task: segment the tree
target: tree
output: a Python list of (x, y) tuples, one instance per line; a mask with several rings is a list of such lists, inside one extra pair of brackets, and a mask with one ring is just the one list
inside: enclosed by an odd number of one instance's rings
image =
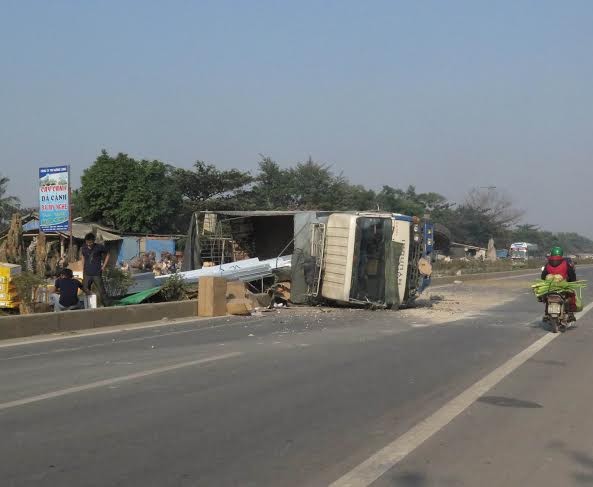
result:
[(255, 178), (253, 178), (253, 185), (250, 189), (239, 194), (233, 202), (236, 208), (247, 210), (284, 210), (290, 207), (291, 203), (290, 186), (290, 177), (288, 171), (282, 168), (273, 160), (270, 157), (262, 156), (259, 166), (259, 170)]
[(342, 189), (344, 194), (342, 195), (341, 210), (354, 210), (365, 211), (377, 210), (377, 196), (374, 190), (368, 189), (361, 185), (353, 185), (345, 182)]
[(411, 185), (405, 190), (395, 188), (385, 185), (377, 195), (377, 202), (380, 209), (392, 212), (418, 216), (423, 216), (426, 211), (432, 214), (433, 218), (437, 217), (442, 217), (444, 213), (449, 212), (454, 205), (448, 201), (445, 197), (435, 192), (423, 193), (417, 193), (415, 187)]
[(341, 209), (344, 205), (345, 192), (347, 189), (347, 182), (341, 175), (335, 176), (328, 165), (315, 162), (310, 156), (306, 162), (298, 163), (295, 167), (288, 169), (289, 186), (290, 196), (289, 209), (300, 210), (322, 210)]
[(506, 227), (499, 225), (493, 218), (489, 209), (476, 208), (468, 205), (463, 205), (455, 209), (451, 217), (453, 221), (444, 224), (449, 228), (453, 241), (485, 247), (490, 238), (494, 238), (496, 242), (501, 239), (506, 241), (508, 231)]
[(486, 246), (490, 238), (494, 238), (498, 242), (507, 243), (512, 234), (511, 230), (523, 215), (523, 211), (515, 208), (511, 198), (507, 195), (501, 192), (489, 190), (473, 189), (468, 194), (463, 204), (453, 209), (453, 205), (443, 200), (438, 202), (440, 205), (432, 216), (448, 227), (452, 235), (453, 240), (458, 242), (482, 246)]
[(515, 208), (511, 197), (505, 193), (500, 191), (488, 189), (489, 190), (474, 188), (468, 194), (464, 203), (466, 207), (481, 211), (488, 215), (494, 224), (507, 229), (518, 223), (524, 214), (523, 210)]
[(182, 207), (182, 199), (177, 187), (174, 176), (174, 168), (159, 161), (137, 161), (122, 152), (112, 158), (104, 149), (92, 166), (86, 169), (81, 178), (81, 188), (75, 192), (73, 200), (75, 212), (85, 220), (113, 227), (123, 232), (148, 233), (168, 233), (176, 230), (172, 223)]
[(0, 229), (5, 228), (9, 224), (10, 220), (12, 214), (18, 211), (20, 204), (19, 199), (13, 196), (7, 195), (7, 186), (10, 180), (6, 177), (0, 176)]
[(268, 157), (262, 156), (259, 166), (259, 170), (253, 181), (252, 187), (237, 197), (234, 201), (235, 206), (244, 209), (281, 210), (360, 210), (374, 209), (375, 204), (375, 192), (360, 186), (351, 185), (342, 175), (335, 175), (329, 165), (315, 162), (310, 156), (306, 161), (286, 169), (280, 167), (278, 163)]
[(551, 247), (559, 245), (569, 254), (578, 253), (589, 253), (593, 251), (593, 240), (573, 232), (565, 232), (555, 233), (540, 230), (538, 226), (527, 224), (516, 226), (512, 233), (513, 241), (523, 241), (536, 244), (544, 251), (549, 250)]
[(73, 195), (73, 203), (75, 214), (88, 221), (103, 224), (111, 227), (118, 228), (117, 214), (129, 187), (130, 178), (134, 176), (136, 169), (136, 161), (121, 152), (114, 157), (110, 156), (105, 149), (100, 154), (92, 165), (84, 171), (81, 177), (81, 187)]
[(253, 177), (247, 172), (243, 172), (236, 169), (226, 170), (219, 170), (213, 165), (198, 160), (194, 165), (194, 170), (176, 169), (174, 173), (176, 186), (189, 205), (192, 210), (218, 209), (227, 205), (232, 201), (253, 181)]
[(526, 242), (536, 244), (539, 246), (546, 246), (548, 238), (547, 238), (546, 232), (542, 232), (538, 226), (526, 223), (526, 224), (517, 225), (511, 234), (513, 242)]
[(174, 168), (159, 161), (150, 161), (142, 160), (137, 163), (137, 168), (130, 180), (128, 189), (116, 214), (119, 227), (132, 232), (141, 233), (149, 232), (158, 233), (167, 233), (179, 230), (172, 224), (182, 207), (182, 201), (175, 181), (172, 176)]

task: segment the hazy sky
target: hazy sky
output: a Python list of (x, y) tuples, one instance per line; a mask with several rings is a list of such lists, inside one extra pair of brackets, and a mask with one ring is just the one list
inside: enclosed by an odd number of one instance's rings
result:
[(226, 167), (255, 169), (260, 153), (269, 155), (285, 166), (310, 156), (328, 163), (355, 182), (374, 187), (416, 185), (419, 190), (440, 192), (458, 202), (471, 186), (494, 185), (509, 192), (527, 212), (526, 220), (554, 230), (575, 230), (593, 236), (593, 221), (588, 214), (593, 205), (593, 1), (419, 1), (223, 1), (0, 1), (0, 172), (11, 178), (9, 190), (28, 204), (35, 203), (37, 168), (42, 164), (71, 163), (76, 181), (102, 148), (188, 167), (198, 158)]

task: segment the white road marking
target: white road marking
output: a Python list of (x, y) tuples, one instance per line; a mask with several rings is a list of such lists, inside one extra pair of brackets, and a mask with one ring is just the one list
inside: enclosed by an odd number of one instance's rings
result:
[(132, 380), (139, 379), (154, 375), (220, 360), (240, 356), (242, 352), (234, 352), (200, 359), (142, 371), (118, 377), (98, 381), (78, 386), (63, 389), (47, 393), (8, 402), (0, 403), (0, 411), (37, 402), (98, 388), (102, 387), (111, 386), (115, 384)]
[[(367, 487), (395, 466), (427, 440), (441, 430), (482, 396), (537, 353), (560, 334), (548, 333), (489, 374), (471, 386), (427, 418), (412, 428), (330, 485), (330, 487)], [(579, 313), (577, 319), (583, 318), (593, 307), (592, 302)]]
[[(238, 321), (233, 323), (226, 323), (218, 325), (211, 325), (197, 323), (197, 327), (185, 330), (178, 330), (133, 338), (113, 340), (109, 342), (104, 342), (76, 347), (55, 349), (47, 351), (0, 358), (0, 362), (48, 355), (56, 353), (62, 353), (102, 347), (111, 345), (155, 339), (174, 335), (198, 332), (208, 330), (214, 330), (223, 327), (232, 327), (240, 325), (245, 321)], [(127, 331), (141, 330), (163, 326), (164, 325), (148, 325), (135, 328), (129, 328), (77, 335), (73, 335), (45, 338), (33, 341), (4, 344), (0, 344), (0, 348), (4, 348), (36, 344), (72, 338), (82, 338), (105, 334), (115, 334)], [(196, 318), (183, 321), (168, 323), (168, 325), (193, 323)], [(249, 321), (259, 323), (263, 318), (255, 319)], [(217, 317), (220, 318), (230, 318), (228, 317)]]

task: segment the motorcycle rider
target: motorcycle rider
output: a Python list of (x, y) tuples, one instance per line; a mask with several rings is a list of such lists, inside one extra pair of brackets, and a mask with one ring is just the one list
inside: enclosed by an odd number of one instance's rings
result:
[[(576, 271), (574, 265), (564, 257), (564, 253), (562, 247), (556, 246), (551, 249), (547, 264), (542, 270), (541, 279), (545, 280), (548, 275), (559, 275), (568, 282), (573, 282), (577, 281)], [(576, 309), (576, 295), (572, 293), (569, 297), (569, 303), (570, 307), (569, 314), (569, 321), (575, 321), (574, 312)], [(546, 316), (547, 314), (547, 307), (546, 309)]]
[(569, 282), (574, 282), (577, 280), (576, 271), (573, 264), (563, 257), (564, 252), (560, 246), (556, 246), (551, 249), (548, 261), (542, 272), (541, 279), (544, 281), (549, 274), (557, 275), (561, 275), (563, 279)]

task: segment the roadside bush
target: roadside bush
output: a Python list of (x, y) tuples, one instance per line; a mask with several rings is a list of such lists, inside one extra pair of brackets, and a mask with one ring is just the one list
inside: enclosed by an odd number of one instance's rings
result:
[(36, 297), (37, 289), (41, 286), (46, 284), (45, 280), (40, 276), (31, 272), (23, 272), (12, 279), (21, 304), (21, 313), (25, 314), (32, 312), (32, 307)]
[(189, 291), (189, 288), (181, 274), (175, 273), (170, 276), (166, 279), (164, 284), (159, 294), (165, 302), (171, 301), (176, 301), (185, 300)]
[(111, 297), (118, 297), (126, 295), (129, 287), (134, 283), (134, 280), (129, 272), (124, 271), (118, 268), (110, 268), (105, 271), (103, 275), (103, 281), (107, 295)]

